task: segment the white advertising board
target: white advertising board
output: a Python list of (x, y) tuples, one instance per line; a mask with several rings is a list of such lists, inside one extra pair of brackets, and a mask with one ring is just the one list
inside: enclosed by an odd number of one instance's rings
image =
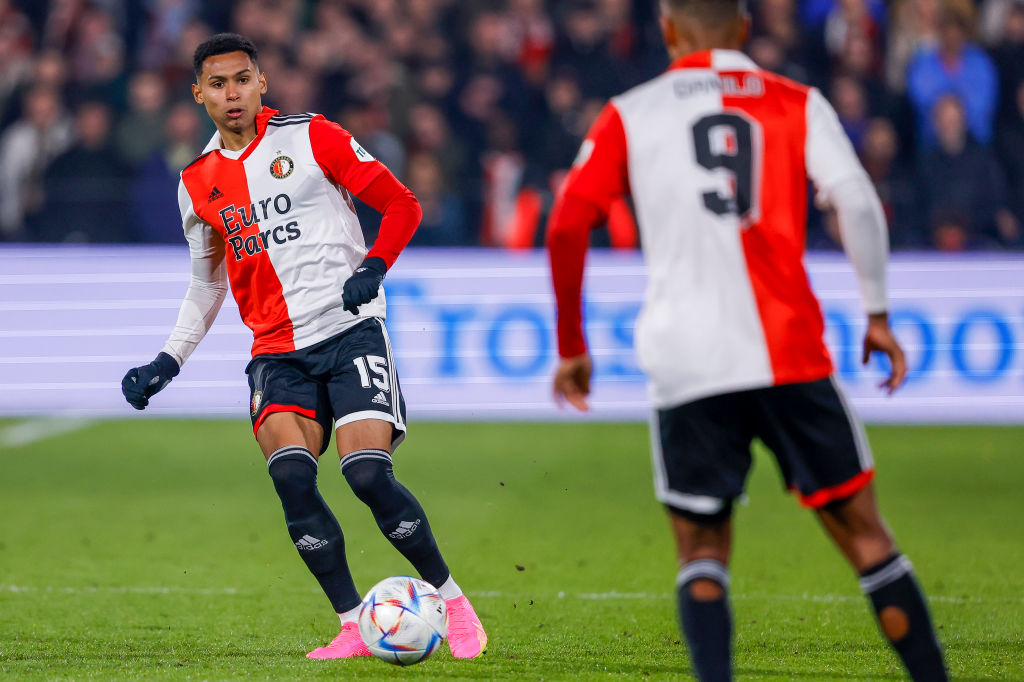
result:
[[(173, 325), (189, 274), (187, 250), (183, 247), (11, 247), (0, 248), (0, 415), (132, 416), (136, 415), (247, 416), (249, 397), (244, 371), (252, 338), (229, 297), (214, 327), (176, 380), (140, 415), (123, 402), (118, 384), (127, 368), (153, 359)], [(877, 362), (861, 367), (859, 346), (864, 320), (852, 270), (840, 254), (810, 254), (807, 266), (827, 319), (826, 340), (833, 354), (837, 373), (858, 411), (870, 422), (943, 423), (1024, 423), (1024, 257), (987, 255), (895, 255), (889, 277), (894, 327), (907, 348), (911, 371), (907, 385), (891, 398), (876, 388), (884, 373)], [(547, 420), (580, 417), (553, 406), (549, 379), (556, 360), (551, 289), (545, 253), (468, 250), (411, 250), (402, 256), (386, 280), (390, 329), (410, 419), (481, 420)], [(587, 330), (597, 369), (590, 420), (645, 420), (648, 416), (645, 386), (631, 349), (633, 322), (640, 308), (645, 276), (640, 254), (594, 251), (588, 258), (586, 293)]]

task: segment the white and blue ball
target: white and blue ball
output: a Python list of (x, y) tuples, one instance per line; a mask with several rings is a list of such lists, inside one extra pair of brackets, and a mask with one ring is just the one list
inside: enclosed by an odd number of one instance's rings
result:
[(378, 658), (396, 665), (411, 665), (426, 659), (442, 644), (447, 632), (447, 612), (444, 600), (431, 585), (419, 579), (404, 576), (386, 578), (369, 590), (363, 601), (358, 620), (360, 634), (368, 649)]

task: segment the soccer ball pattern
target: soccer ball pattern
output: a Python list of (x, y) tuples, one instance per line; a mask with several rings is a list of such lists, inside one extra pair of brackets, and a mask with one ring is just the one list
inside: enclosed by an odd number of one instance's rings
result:
[(447, 611), (444, 601), (435, 589), (425, 581), (407, 576), (386, 578), (369, 590), (363, 601), (358, 621), (360, 634), (368, 649), (377, 657), (390, 663), (403, 666), (415, 664), (429, 657), (441, 644), (447, 633)]

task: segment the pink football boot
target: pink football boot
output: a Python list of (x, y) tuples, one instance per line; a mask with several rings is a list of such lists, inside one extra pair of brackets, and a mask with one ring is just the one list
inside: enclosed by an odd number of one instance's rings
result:
[(475, 658), (486, 650), (487, 636), (478, 617), (465, 595), (445, 601), (448, 615), (448, 641), (453, 657), (458, 658)]
[(371, 656), (370, 652), (362, 640), (357, 623), (353, 622), (347, 622), (341, 628), (339, 635), (334, 638), (331, 643), (326, 646), (317, 648), (307, 654), (307, 658), (314, 659), (332, 659), (365, 656)]

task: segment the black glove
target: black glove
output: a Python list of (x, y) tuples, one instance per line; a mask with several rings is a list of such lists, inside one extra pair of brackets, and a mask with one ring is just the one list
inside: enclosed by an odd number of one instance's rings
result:
[(160, 352), (153, 362), (146, 365), (130, 369), (122, 380), (122, 391), (128, 403), (138, 410), (143, 410), (148, 404), (149, 398), (164, 388), (180, 371), (178, 363), (168, 354)]
[(360, 306), (368, 303), (377, 297), (379, 289), (387, 271), (385, 261), (378, 257), (367, 257), (344, 284), (342, 293), (343, 309), (356, 315)]

